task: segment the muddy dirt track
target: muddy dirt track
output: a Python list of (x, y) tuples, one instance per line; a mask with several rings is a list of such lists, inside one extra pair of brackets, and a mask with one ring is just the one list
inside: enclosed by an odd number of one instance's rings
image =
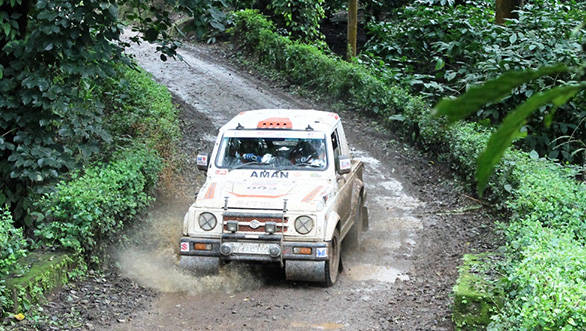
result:
[[(336, 329), (360, 330), (383, 329), (426, 329), (449, 330), (453, 328), (450, 318), (450, 295), (462, 254), (488, 248), (494, 240), (487, 211), (463, 189), (446, 169), (408, 145), (404, 144), (372, 120), (348, 110), (340, 112), (354, 157), (364, 161), (371, 229), (364, 233), (362, 247), (357, 250), (345, 250), (342, 256), (344, 269), (334, 287), (326, 288), (306, 283), (286, 282), (280, 269), (230, 264), (219, 275), (199, 278), (185, 273), (175, 267), (177, 246), (183, 215), (193, 200), (193, 195), (205, 179), (195, 168), (194, 162), (197, 151), (210, 150), (218, 128), (239, 111), (263, 108), (304, 108), (327, 109), (327, 105), (315, 104), (278, 87), (286, 84), (268, 80), (233, 63), (228, 48), (202, 45), (185, 46), (180, 52), (184, 61), (161, 62), (151, 45), (134, 46), (132, 51), (140, 65), (153, 74), (156, 80), (169, 87), (182, 109), (181, 118), (184, 137), (180, 147), (186, 161), (182, 178), (170, 189), (180, 193), (173, 201), (159, 201), (140, 224), (131, 229), (132, 243), (116, 248), (117, 261), (113, 268), (70, 286), (57, 293), (44, 308), (46, 314), (60, 320), (70, 318), (75, 324), (61, 324), (61, 327), (133, 330), (170, 329), (253, 329), (281, 330)], [(47, 323), (40, 328), (50, 328), (51, 323)]]

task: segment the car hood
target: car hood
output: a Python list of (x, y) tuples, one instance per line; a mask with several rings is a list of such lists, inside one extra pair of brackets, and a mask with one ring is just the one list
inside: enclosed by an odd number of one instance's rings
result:
[(285, 180), (281, 178), (273, 179), (246, 178), (237, 180), (217, 180), (209, 179), (199, 192), (196, 203), (196, 207), (207, 208), (222, 208), (227, 203), (228, 208), (253, 208), (282, 210), (286, 201), (286, 208), (290, 211), (320, 211), (333, 190), (332, 184), (328, 180), (318, 179), (291, 179)]

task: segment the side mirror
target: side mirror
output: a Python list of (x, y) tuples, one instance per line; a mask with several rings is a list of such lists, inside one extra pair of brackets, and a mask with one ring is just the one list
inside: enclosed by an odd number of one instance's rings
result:
[(200, 170), (207, 171), (209, 164), (209, 153), (199, 153), (197, 156), (196, 165), (197, 163), (197, 168)]
[(351, 158), (348, 156), (339, 156), (339, 157), (336, 162), (336, 167), (339, 174), (346, 174), (351, 172), (352, 165), (351, 162)]

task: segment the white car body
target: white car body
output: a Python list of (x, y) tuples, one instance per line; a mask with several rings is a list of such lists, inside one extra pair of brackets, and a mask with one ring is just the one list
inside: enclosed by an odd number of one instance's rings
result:
[[(278, 262), (285, 267), (289, 279), (322, 281), (319, 270), (308, 276), (303, 276), (303, 269), (310, 269), (319, 264), (316, 270), (324, 266), (322, 273), (327, 271), (326, 265), (332, 258), (332, 239), (335, 235), (340, 243), (355, 224), (359, 223), (354, 229), (361, 230), (365, 222), (362, 208), (366, 195), (362, 178), (363, 163), (350, 159), (350, 152), (339, 116), (335, 113), (312, 110), (267, 109), (242, 112), (227, 123), (220, 130), (211, 155), (198, 155), (198, 165), (207, 166), (207, 179), (184, 218), (181, 254), (185, 256), (203, 256), (224, 261), (232, 260)], [(245, 140), (250, 138), (273, 140), (277, 143), (304, 141), (325, 143), (325, 153), (320, 161), (299, 168), (295, 166), (276, 168), (263, 164), (247, 166), (237, 169), (222, 164), (228, 144), (239, 139)], [(314, 225), (308, 233), (301, 233), (296, 229), (296, 219), (302, 216), (310, 217)], [(210, 213), (216, 218), (216, 225), (211, 229), (204, 229), (200, 224), (210, 227), (211, 217), (205, 214), (202, 222), (199, 217), (204, 213)], [(303, 218), (299, 228), (305, 232), (309, 226), (308, 218)], [(295, 147), (284, 146), (277, 150), (289, 151)], [(296, 254), (300, 248), (305, 248), (302, 254)]]

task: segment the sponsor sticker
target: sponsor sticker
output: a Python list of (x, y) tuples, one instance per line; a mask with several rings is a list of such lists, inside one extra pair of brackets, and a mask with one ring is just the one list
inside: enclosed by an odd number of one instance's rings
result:
[(326, 257), (327, 255), (327, 248), (317, 248), (316, 251), (316, 257)]
[(189, 243), (187, 242), (181, 242), (180, 247), (180, 251), (183, 252), (188, 252), (189, 250)]
[(197, 157), (197, 161), (196, 159), (197, 165), (203, 166), (207, 166), (207, 159), (208, 159), (207, 155), (203, 154), (198, 154)]
[(349, 159), (340, 159), (340, 169), (351, 169), (352, 165), (351, 164), (351, 160)]

